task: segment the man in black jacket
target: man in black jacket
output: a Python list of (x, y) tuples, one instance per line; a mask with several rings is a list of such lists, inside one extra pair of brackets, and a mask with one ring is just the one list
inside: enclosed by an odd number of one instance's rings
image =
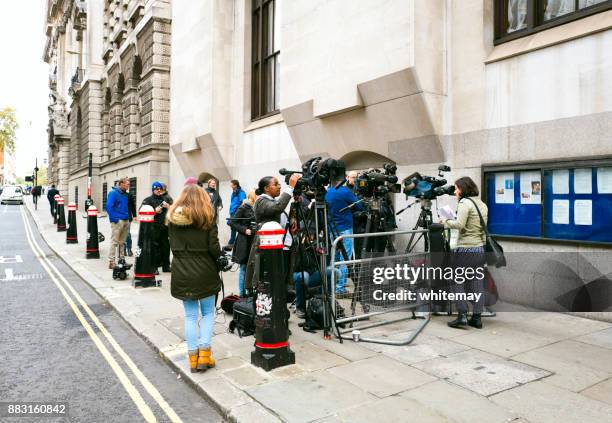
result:
[(210, 196), (213, 207), (215, 214), (215, 219), (218, 223), (218, 215), (223, 206), (222, 200), (217, 190), (217, 183), (215, 179), (210, 179), (207, 183), (205, 190)]
[(131, 228), (131, 223), (133, 219), (137, 217), (136, 202), (136, 198), (132, 193), (128, 192), (128, 213), (129, 217), (128, 219), (129, 223), (128, 228), (128, 233), (125, 245), (126, 256), (133, 257), (132, 245)]
[(170, 248), (168, 236), (168, 229), (165, 224), (165, 220), (168, 209), (173, 201), (167, 194), (164, 194), (164, 188), (162, 183), (156, 181), (152, 185), (153, 194), (143, 200), (142, 205), (147, 205), (152, 206), (156, 213), (154, 217), (153, 229), (153, 242), (155, 247), (156, 257), (155, 261), (158, 267), (161, 266), (163, 272), (170, 272)]
[(59, 195), (59, 191), (55, 188), (55, 185), (52, 185), (50, 189), (47, 192), (47, 198), (50, 204), (50, 208), (51, 216), (55, 216), (55, 206), (56, 208), (54, 197), (55, 195)]

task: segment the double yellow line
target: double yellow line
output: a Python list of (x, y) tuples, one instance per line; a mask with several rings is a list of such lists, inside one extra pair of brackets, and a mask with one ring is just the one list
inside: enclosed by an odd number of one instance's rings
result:
[(35, 255), (56, 286), (72, 309), (74, 313), (85, 329), (100, 352), (106, 360), (147, 422), (157, 422), (156, 417), (139, 392), (89, 323), (75, 302), (69, 295), (66, 288), (72, 295), (114, 350), (125, 363), (147, 392), (157, 403), (173, 423), (183, 423), (181, 419), (166, 401), (155, 387), (138, 368), (132, 360), (115, 340), (82, 298), (46, 256), (35, 239), (30, 225), (21, 207), (21, 213), (28, 242)]

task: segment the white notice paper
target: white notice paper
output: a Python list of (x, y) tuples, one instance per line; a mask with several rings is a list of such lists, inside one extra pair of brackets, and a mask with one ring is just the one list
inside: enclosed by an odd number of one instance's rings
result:
[(569, 170), (565, 169), (563, 170), (555, 170), (552, 172), (553, 180), (553, 194), (569, 194)]
[(569, 200), (553, 200), (553, 204), (552, 217), (553, 224), (569, 224)]
[(598, 193), (603, 194), (612, 194), (612, 167), (606, 167), (604, 168), (597, 168), (597, 181)]
[(514, 173), (497, 173), (495, 176), (495, 202), (498, 204), (514, 204)]
[(592, 194), (592, 168), (587, 168), (585, 169), (574, 169), (574, 194)]
[(447, 205), (438, 209), (439, 216), (444, 219), (450, 220), (454, 220), (456, 217), (455, 213), (451, 208), (451, 207)]
[(574, 205), (574, 225), (592, 225), (592, 200), (575, 200)]
[(531, 171), (527, 172), (520, 172), (520, 180), (521, 204), (541, 204), (541, 177), (539, 171)]

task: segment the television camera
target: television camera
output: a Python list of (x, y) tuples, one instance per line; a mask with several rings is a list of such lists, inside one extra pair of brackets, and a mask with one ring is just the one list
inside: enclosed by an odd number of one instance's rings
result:
[(418, 171), (403, 179), (403, 191), (406, 196), (411, 196), (416, 198), (430, 200), (442, 195), (452, 195), (454, 192), (454, 185), (447, 185), (447, 180), (443, 178), (443, 172), (447, 172), (451, 170), (450, 166), (444, 165), (438, 165), (438, 177), (421, 175)]

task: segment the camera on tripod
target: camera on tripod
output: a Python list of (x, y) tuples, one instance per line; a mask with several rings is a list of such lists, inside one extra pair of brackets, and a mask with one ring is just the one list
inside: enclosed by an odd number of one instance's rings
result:
[(294, 188), (294, 195), (300, 195), (305, 192), (311, 191), (316, 195), (320, 195), (324, 196), (325, 192), (325, 186), (331, 184), (336, 185), (344, 180), (346, 167), (343, 161), (329, 158), (324, 160), (320, 157), (315, 157), (303, 163), (301, 171), (289, 170), (282, 168), (278, 172), (285, 177), (285, 181), (288, 185), (291, 176), (295, 173), (299, 173), (303, 175), (297, 182)]
[(421, 199), (428, 199), (430, 200), (442, 195), (452, 195), (455, 189), (453, 185), (447, 185), (447, 180), (443, 178), (443, 172), (447, 172), (451, 170), (450, 166), (444, 165), (438, 165), (438, 177), (422, 175), (418, 172), (416, 172), (403, 179), (403, 192), (406, 196), (410, 196)]
[(396, 165), (389, 163), (384, 163), (382, 172), (380, 169), (370, 169), (361, 173), (356, 179), (355, 184), (357, 191), (360, 196), (365, 198), (382, 197), (390, 192), (395, 193), (399, 193), (401, 189), (400, 184), (397, 184), (398, 179), (396, 175), (397, 167)]

